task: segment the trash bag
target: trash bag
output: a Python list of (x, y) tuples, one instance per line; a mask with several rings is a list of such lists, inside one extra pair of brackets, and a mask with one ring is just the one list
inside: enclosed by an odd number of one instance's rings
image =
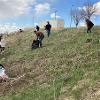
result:
[(37, 39), (38, 40), (33, 40), (32, 47), (32, 49), (35, 49), (39, 47), (39, 40)]
[(0, 82), (6, 82), (8, 79), (8, 74), (7, 76), (6, 71), (3, 65), (0, 64)]

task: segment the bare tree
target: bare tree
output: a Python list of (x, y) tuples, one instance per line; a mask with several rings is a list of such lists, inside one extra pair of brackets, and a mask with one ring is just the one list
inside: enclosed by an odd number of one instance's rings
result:
[(72, 19), (74, 22), (76, 26), (76, 29), (81, 19), (81, 13), (79, 9), (74, 9), (72, 10), (71, 11), (71, 15)]
[(97, 10), (96, 6), (90, 2), (88, 0), (88, 2), (84, 4), (84, 6), (80, 9), (82, 18), (85, 19), (89, 19), (90, 20), (92, 16)]

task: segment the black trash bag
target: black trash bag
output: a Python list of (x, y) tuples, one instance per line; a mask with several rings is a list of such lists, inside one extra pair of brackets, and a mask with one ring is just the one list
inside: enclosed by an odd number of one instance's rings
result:
[(40, 48), (39, 47), (39, 40), (33, 40), (32, 47), (31, 45), (32, 49)]

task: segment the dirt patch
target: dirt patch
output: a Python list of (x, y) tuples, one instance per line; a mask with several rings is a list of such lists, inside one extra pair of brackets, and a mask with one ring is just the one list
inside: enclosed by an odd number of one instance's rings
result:
[(87, 94), (83, 100), (100, 100), (100, 81), (97, 81), (95, 85), (94, 86), (89, 88), (89, 91), (87, 91)]
[(41, 85), (47, 82), (48, 82), (48, 75), (45, 69), (44, 70), (44, 66), (43, 66), (45, 62), (44, 61), (44, 60), (40, 58), (40, 59), (33, 61), (35, 62), (30, 62), (28, 66), (26, 63), (28, 62), (24, 63), (26, 62), (20, 62), (19, 64), (19, 61), (17, 65), (17, 63), (13, 63), (11, 68), (9, 68), (8, 73), (11, 77), (9, 81), (10, 82), (2, 83), (0, 86), (0, 95), (6, 95), (4, 94), (8, 93), (12, 91), (16, 91), (14, 92), (21, 90), (22, 90), (31, 86), (34, 84), (35, 84), (39, 83), (37, 84)]

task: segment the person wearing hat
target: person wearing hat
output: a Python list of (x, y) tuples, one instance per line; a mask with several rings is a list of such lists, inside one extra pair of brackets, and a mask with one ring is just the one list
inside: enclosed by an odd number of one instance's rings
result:
[(85, 19), (87, 27), (87, 33), (89, 33), (90, 32), (91, 34), (91, 30), (94, 25), (89, 19)]

